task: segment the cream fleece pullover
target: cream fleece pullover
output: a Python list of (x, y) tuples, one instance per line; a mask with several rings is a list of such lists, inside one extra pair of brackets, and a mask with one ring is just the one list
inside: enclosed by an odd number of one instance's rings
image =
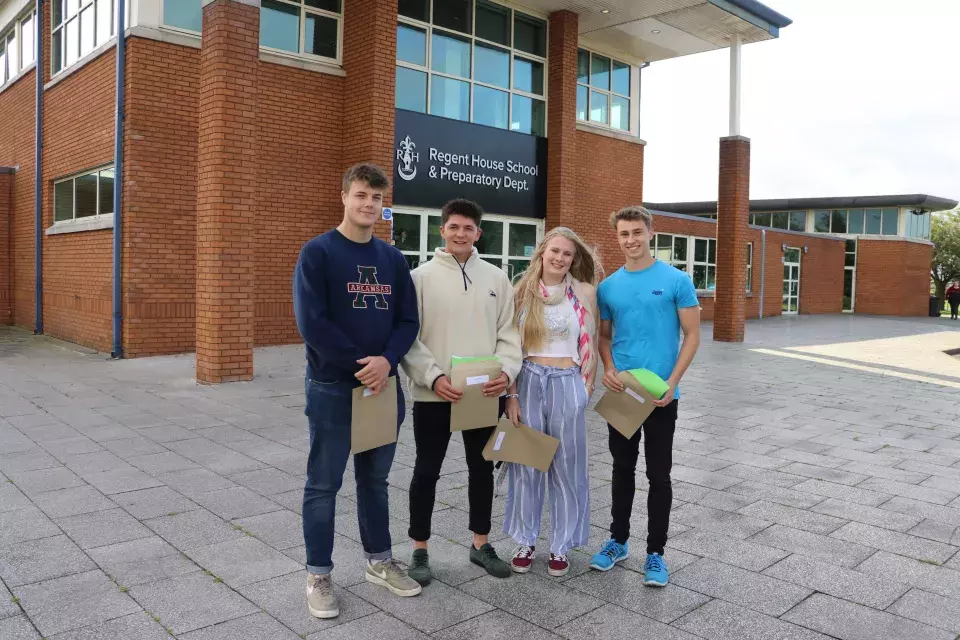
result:
[(514, 292), (510, 281), (501, 269), (480, 259), (476, 247), (462, 269), (455, 256), (438, 247), (433, 258), (412, 271), (420, 320), (420, 334), (401, 364), (410, 381), (410, 388), (414, 401), (443, 402), (432, 390), (433, 383), (440, 375), (450, 375), (452, 356), (470, 357), (497, 356), (504, 371), (513, 382), (519, 373), (522, 361), (519, 333), (514, 323)]

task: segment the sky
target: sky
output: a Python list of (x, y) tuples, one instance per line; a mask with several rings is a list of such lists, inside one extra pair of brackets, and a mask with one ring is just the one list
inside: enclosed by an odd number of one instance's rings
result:
[[(751, 199), (920, 193), (960, 200), (960, 0), (765, 0), (765, 4), (795, 21), (780, 32), (780, 38), (742, 47), (742, 135), (751, 139)], [(640, 137), (647, 141), (644, 166), (644, 200), (652, 203), (717, 199), (719, 138), (729, 135), (729, 49), (653, 63), (642, 72)]]

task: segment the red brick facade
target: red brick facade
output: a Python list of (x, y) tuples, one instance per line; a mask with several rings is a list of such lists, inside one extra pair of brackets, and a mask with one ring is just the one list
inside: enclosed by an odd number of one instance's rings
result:
[(927, 316), (929, 301), (929, 271), (932, 258), (932, 244), (903, 240), (861, 238), (858, 242), (855, 305), (856, 313), (901, 316)]
[[(13, 208), (15, 177), (13, 168), (9, 168), (0, 166), (0, 247), (11, 247), (10, 230), (11, 216)], [(13, 262), (11, 254), (8, 250), (5, 255), (0, 252), (0, 324), (11, 324), (13, 304), (12, 299), (12, 266)]]
[(716, 288), (713, 338), (718, 341), (731, 342), (742, 342), (744, 338), (745, 317), (747, 248), (746, 239), (749, 215), (750, 144), (747, 138), (724, 138), (720, 142), (718, 214), (716, 261)]

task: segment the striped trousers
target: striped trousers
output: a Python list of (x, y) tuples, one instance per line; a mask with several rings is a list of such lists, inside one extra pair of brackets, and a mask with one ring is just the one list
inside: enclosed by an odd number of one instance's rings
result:
[[(546, 367), (525, 360), (517, 381), (522, 422), (532, 428), (559, 439), (559, 447), (546, 476), (550, 486), (550, 552), (556, 554), (566, 554), (570, 549), (586, 545), (589, 534), (589, 489), (585, 415), (588, 396), (578, 367), (563, 369)], [(544, 498), (544, 473), (526, 466), (511, 463), (509, 467), (504, 532), (521, 545), (534, 546), (539, 535)]]

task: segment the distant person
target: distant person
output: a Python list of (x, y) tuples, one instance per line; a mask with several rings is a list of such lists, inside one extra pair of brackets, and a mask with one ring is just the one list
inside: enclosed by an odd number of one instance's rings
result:
[(946, 289), (945, 298), (949, 303), (951, 311), (951, 319), (956, 320), (958, 316), (958, 308), (960, 308), (960, 282), (957, 280), (953, 280), (950, 286)]

